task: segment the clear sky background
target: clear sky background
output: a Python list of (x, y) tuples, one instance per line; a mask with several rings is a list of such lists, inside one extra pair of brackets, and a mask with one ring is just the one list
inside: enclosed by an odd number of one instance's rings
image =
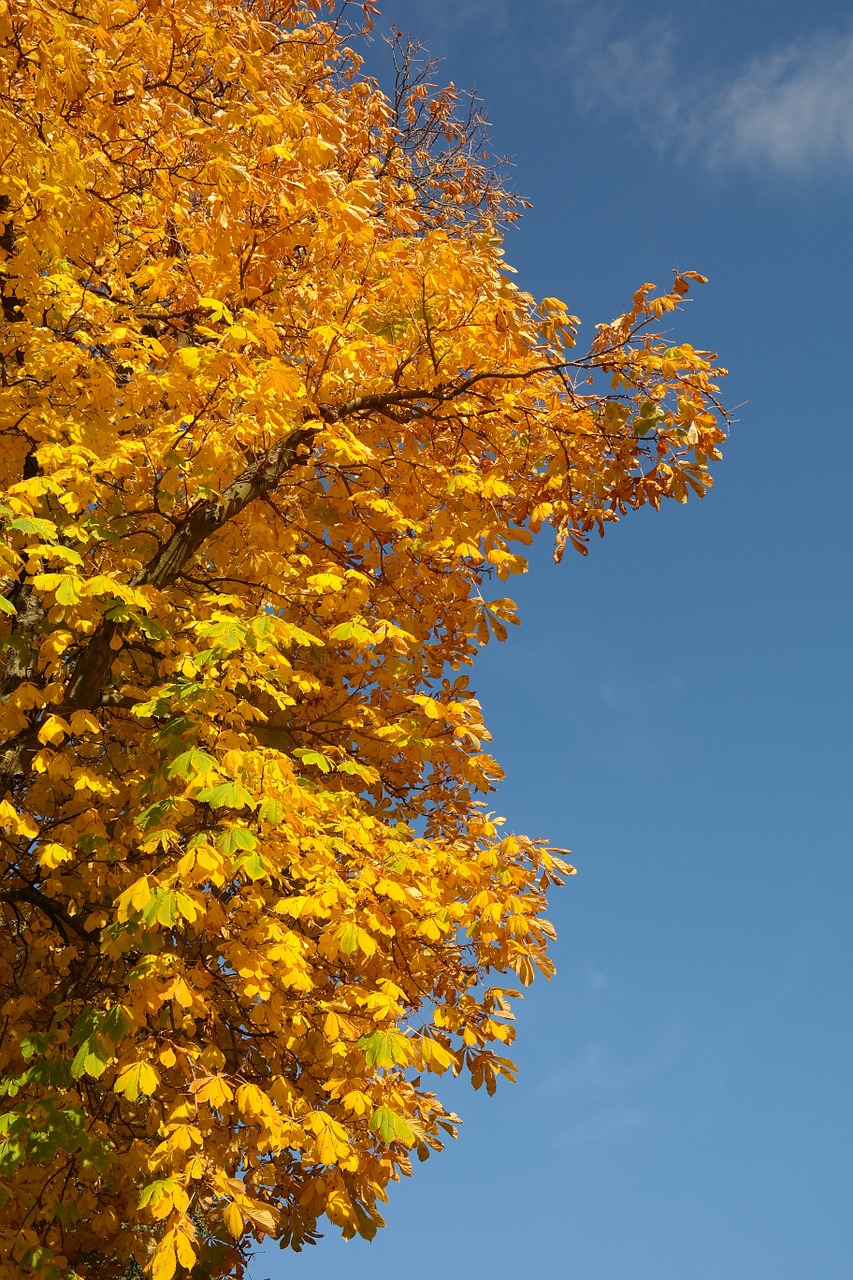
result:
[(553, 897), (558, 978), (536, 984), (518, 1008), (520, 1082), (490, 1099), (453, 1083), (442, 1087), (466, 1120), (459, 1141), (391, 1190), (387, 1230), (371, 1245), (328, 1237), (302, 1256), (268, 1250), (252, 1266), (254, 1280), (490, 1278), (553, 1274), (575, 1280), (844, 1280), (853, 1277), (851, 1186), (851, 718), (850, 638), (853, 115), (853, 12), (832, 0), (644, 0), (385, 0), (383, 17), (421, 36), (457, 86), (476, 85), (492, 119), (495, 150), (515, 157), (514, 186), (536, 206), (509, 235), (508, 254), (525, 289), (561, 297), (591, 325), (619, 314), (642, 281), (669, 282), (674, 266), (710, 276), (676, 327), (681, 338), (718, 351), (731, 370), (724, 398), (739, 411), (713, 493), (703, 502), (628, 517), (583, 559), (571, 553), (555, 568), (545, 541), (535, 549), (529, 575), (511, 583), (524, 623), (505, 644), (485, 650), (473, 675), (507, 776), (496, 805), (511, 827), (572, 848), (579, 875)]

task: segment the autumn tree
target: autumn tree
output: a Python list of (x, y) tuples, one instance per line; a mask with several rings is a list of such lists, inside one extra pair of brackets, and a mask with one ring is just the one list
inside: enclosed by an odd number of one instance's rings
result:
[(466, 1073), (476, 1087), (510, 1076), (511, 997), (548, 963), (545, 890), (569, 870), (552, 849), (501, 829), (486, 799), (500, 774), (466, 673), (478, 648), (516, 619), (504, 582), (525, 569), (524, 548), (544, 524), (577, 549), (629, 509), (705, 491), (722, 436), (710, 356), (655, 332), (697, 276), (680, 274), (662, 295), (649, 285), (578, 354), (575, 316), (555, 297), (536, 302), (513, 283), (500, 232), (518, 212), (480, 150), (480, 123), (397, 44), (397, 81), (387, 97), (363, 71), (349, 17), (314, 0), (4, 0), (0, 8), (2, 566), (0, 996), (0, 1277), (108, 1279), (141, 1268), (153, 1278), (240, 1276), (254, 1242), (270, 1236), (298, 1248), (324, 1218), (348, 1235), (374, 1235), (388, 1184), (453, 1133), (455, 1120), (431, 1089), (429, 1076)]

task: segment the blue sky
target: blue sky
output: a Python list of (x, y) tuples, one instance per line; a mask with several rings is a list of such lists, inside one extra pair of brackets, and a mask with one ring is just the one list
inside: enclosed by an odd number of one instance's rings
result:
[(666, 283), (674, 266), (709, 275), (676, 331), (731, 367), (724, 398), (740, 409), (714, 491), (704, 502), (628, 518), (589, 554), (553, 567), (547, 544), (536, 546), (529, 575), (513, 583), (524, 626), (484, 654), (474, 676), (507, 778), (497, 804), (510, 826), (572, 848), (579, 875), (553, 899), (558, 977), (531, 989), (518, 1013), (520, 1081), (491, 1100), (451, 1084), (451, 1098), (466, 1120), (459, 1141), (392, 1190), (387, 1229), (372, 1245), (327, 1238), (301, 1257), (269, 1250), (252, 1265), (254, 1279), (406, 1276), (408, 1280), (555, 1274), (573, 1280), (849, 1280), (851, 1273), (851, 1035), (850, 546), (851, 199), (853, 195), (853, 17), (847, 4), (777, 0), (645, 0), (385, 0), (382, 17), (420, 35), (458, 86), (476, 85), (492, 119), (495, 150), (514, 156), (514, 185), (536, 206), (510, 235), (507, 253), (530, 292), (561, 296), (588, 324), (614, 317), (643, 280)]

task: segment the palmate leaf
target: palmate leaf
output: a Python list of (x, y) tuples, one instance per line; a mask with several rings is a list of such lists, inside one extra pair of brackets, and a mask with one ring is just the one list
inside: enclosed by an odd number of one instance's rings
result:
[(278, 800), (263, 800), (259, 806), (258, 811), (258, 819), (273, 826), (279, 825), (284, 819), (286, 815), (286, 810), (284, 805)]
[(329, 773), (332, 768), (332, 764), (328, 757), (318, 751), (301, 749), (294, 753), (300, 759), (303, 764), (315, 766), (324, 774)]
[(114, 1086), (115, 1092), (124, 1094), (128, 1101), (135, 1102), (142, 1096), (154, 1094), (159, 1082), (158, 1072), (150, 1064), (143, 1062), (136, 1062), (125, 1066), (119, 1071)]
[(415, 1146), (415, 1135), (405, 1119), (385, 1105), (381, 1105), (374, 1112), (371, 1118), (370, 1126), (382, 1139), (386, 1143), (399, 1142), (408, 1147)]
[(224, 853), (229, 857), (238, 851), (254, 851), (258, 844), (258, 838), (255, 833), (244, 827), (231, 826), (219, 836), (217, 843)]
[(100, 1077), (113, 1057), (113, 1047), (99, 1036), (94, 1036), (82, 1043), (77, 1052), (71, 1066), (71, 1075), (75, 1080), (87, 1075), (95, 1079)]
[(346, 956), (360, 953), (367, 957), (372, 956), (377, 950), (377, 942), (369, 932), (354, 922), (347, 922), (340, 929), (337, 936), (341, 953)]
[(158, 888), (152, 892), (141, 912), (143, 922), (148, 925), (157, 924), (167, 928), (172, 928), (178, 918), (177, 896), (174, 890), (167, 888)]
[(412, 1060), (412, 1047), (407, 1038), (395, 1030), (376, 1031), (371, 1035), (363, 1038), (358, 1042), (364, 1053), (367, 1065), (371, 1067), (390, 1068), (398, 1064), (406, 1064)]
[(207, 804), (212, 808), (220, 808), (243, 809), (255, 806), (252, 794), (236, 781), (232, 780), (212, 787), (204, 787), (198, 790), (195, 795), (196, 799)]
[(188, 779), (205, 774), (215, 769), (217, 762), (212, 756), (200, 749), (194, 747), (176, 757), (171, 763), (167, 772), (169, 777), (177, 777)]
[(48, 542), (55, 542), (57, 534), (57, 524), (50, 520), (39, 518), (19, 516), (15, 518), (7, 520), (6, 524), (8, 528), (43, 538)]
[(234, 872), (240, 871), (251, 880), (262, 880), (269, 877), (269, 866), (257, 852), (242, 855), (234, 864)]

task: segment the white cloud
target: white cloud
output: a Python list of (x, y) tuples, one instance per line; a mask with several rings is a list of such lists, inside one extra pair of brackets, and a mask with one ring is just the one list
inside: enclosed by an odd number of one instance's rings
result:
[[(589, 1043), (573, 1060), (551, 1073), (542, 1086), (543, 1093), (550, 1098), (568, 1100), (573, 1108), (583, 1100), (599, 1104), (606, 1102), (611, 1106), (616, 1105), (616, 1096), (634, 1092), (637, 1088), (663, 1075), (677, 1060), (683, 1049), (681, 1037), (670, 1030), (646, 1053), (629, 1060), (616, 1058), (600, 1043)], [(623, 1109), (635, 1109), (632, 1099), (625, 1097)]]
[(540, 1085), (540, 1096), (547, 1102), (552, 1120), (552, 1143), (558, 1149), (589, 1153), (600, 1146), (630, 1140), (638, 1130), (656, 1124), (661, 1081), (677, 1064), (685, 1050), (681, 1034), (673, 1027), (662, 1031), (652, 1043), (629, 1057), (616, 1056), (602, 1043), (590, 1042), (571, 1060), (552, 1072)]
[(616, 712), (637, 712), (650, 703), (659, 704), (663, 699), (674, 696), (685, 688), (685, 679), (677, 674), (659, 678), (649, 678), (629, 673), (625, 670), (612, 669), (598, 681), (598, 689), (600, 700), (607, 709)]
[(804, 177), (821, 170), (843, 169), (853, 164), (853, 31), (821, 32), (763, 52), (720, 75), (720, 69), (703, 66), (681, 38), (679, 28), (658, 22), (630, 27), (625, 6), (617, 4), (577, 26), (564, 53), (579, 106), (591, 112), (606, 109), (633, 116), (636, 125), (656, 147), (688, 160), (700, 159), (714, 169), (748, 168)]
[(797, 43), (753, 61), (725, 88), (704, 128), (693, 120), (700, 143), (704, 132), (719, 161), (727, 154), (731, 161), (749, 164), (764, 162), (784, 173), (808, 173), (818, 168), (853, 164), (853, 32), (842, 39), (820, 38)]
[(611, 1141), (625, 1138), (647, 1123), (648, 1118), (647, 1113), (639, 1109), (617, 1105), (588, 1115), (575, 1123), (558, 1135), (554, 1142), (558, 1148), (572, 1147), (580, 1145), (596, 1145), (605, 1141)]

